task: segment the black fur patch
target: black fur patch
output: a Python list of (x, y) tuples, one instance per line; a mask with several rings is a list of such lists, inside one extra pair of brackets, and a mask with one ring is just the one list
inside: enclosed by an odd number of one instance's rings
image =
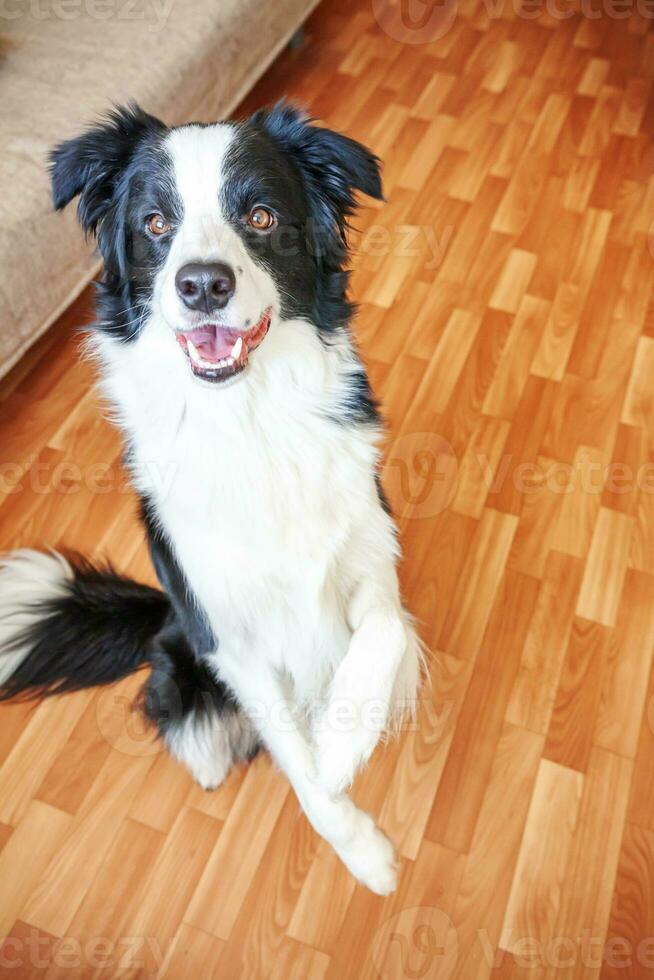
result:
[[(179, 570), (158, 540), (155, 544), (157, 569), (172, 590), (170, 596), (121, 576), (108, 566), (100, 568), (77, 556), (67, 557), (75, 573), (62, 598), (44, 603), (33, 611), (41, 614), (37, 621), (15, 639), (12, 648), (29, 647), (29, 653), (0, 688), (0, 701), (40, 698), (112, 683), (150, 663), (153, 669), (141, 692), (140, 705), (147, 718), (156, 725), (160, 735), (165, 736), (192, 715), (195, 724), (205, 719), (229, 719), (240, 710), (230, 691), (216, 679), (197, 648), (209, 652), (214, 642), (202, 616), (192, 625), (192, 602), (176, 590), (183, 580)], [(254, 738), (245, 741), (249, 758), (256, 754), (259, 747)], [(240, 739), (231, 744), (235, 759), (239, 758)], [(177, 610), (187, 605), (187, 612), (180, 620)]]
[(167, 538), (157, 521), (154, 508), (146, 497), (141, 497), (141, 518), (145, 528), (151, 557), (159, 581), (169, 597), (178, 624), (182, 627), (191, 651), (199, 659), (215, 651), (219, 643), (214, 636), (204, 611), (200, 607), (173, 553)]
[[(379, 161), (368, 149), (343, 135), (314, 125), (303, 113), (289, 105), (281, 103), (271, 109), (259, 111), (239, 126), (238, 136), (229, 149), (225, 163), (227, 178), (222, 192), (226, 210), (252, 255), (264, 263), (281, 287), (285, 304), (283, 312), (286, 317), (302, 316), (311, 320), (320, 332), (328, 334), (347, 325), (354, 309), (346, 295), (349, 277), (347, 269), (347, 221), (355, 211), (357, 190), (377, 199), (382, 199)], [(274, 234), (263, 237), (249, 231), (240, 217), (256, 204), (267, 206), (278, 216), (279, 224)]]
[(163, 625), (170, 607), (167, 597), (159, 591), (126, 579), (108, 567), (100, 568), (75, 555), (69, 560), (74, 569), (74, 577), (67, 587), (65, 598), (42, 604), (41, 618), (16, 640), (15, 647), (30, 646), (30, 652), (0, 689), (0, 701), (15, 697), (36, 698), (110, 683), (132, 672), (148, 662), (148, 641)]
[(54, 149), (50, 157), (53, 200), (56, 209), (63, 209), (74, 197), (79, 196), (78, 216), (85, 233), (96, 237), (104, 265), (102, 277), (97, 286), (98, 328), (124, 341), (132, 340), (138, 335), (151, 295), (154, 276), (164, 261), (170, 245), (169, 238), (156, 239), (145, 233), (146, 218), (152, 213), (162, 212), (178, 220), (182, 218), (182, 205), (174, 190), (171, 161), (163, 148), (163, 141), (169, 130), (164, 123), (134, 105), (113, 110), (105, 120), (76, 138), (66, 141)]
[(192, 713), (196, 722), (204, 718), (234, 714), (240, 709), (229, 689), (216, 678), (206, 659), (207, 655), (215, 652), (218, 646), (205, 614), (193, 594), (164, 533), (158, 525), (153, 507), (146, 498), (142, 498), (142, 519), (146, 530), (151, 557), (160, 582), (170, 598), (171, 610), (164, 625), (152, 642), (150, 652), (152, 673), (143, 691), (143, 709), (147, 717), (156, 724), (163, 735), (183, 723)]
[(181, 724), (192, 713), (196, 721), (203, 717), (235, 713), (239, 710), (237, 703), (227, 688), (216, 681), (208, 665), (196, 656), (183, 629), (173, 614), (163, 629), (158, 633), (151, 646), (152, 673), (142, 692), (142, 702), (144, 713), (158, 728), (162, 735)]

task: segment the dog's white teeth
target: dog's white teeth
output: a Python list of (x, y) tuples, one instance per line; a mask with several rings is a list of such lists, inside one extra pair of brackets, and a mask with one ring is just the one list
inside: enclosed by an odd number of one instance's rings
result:
[(242, 339), (238, 338), (230, 355), (217, 361), (207, 361), (201, 354), (190, 339), (187, 340), (187, 345), (188, 355), (195, 365), (206, 369), (219, 370), (232, 367), (238, 359), (243, 349)]

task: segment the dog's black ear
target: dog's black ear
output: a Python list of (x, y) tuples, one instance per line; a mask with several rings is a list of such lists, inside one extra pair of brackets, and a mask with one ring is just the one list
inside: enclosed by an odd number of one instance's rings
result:
[(285, 103), (280, 103), (271, 109), (258, 111), (250, 121), (262, 129), (286, 152), (292, 156), (304, 176), (310, 195), (316, 197), (320, 208), (320, 220), (335, 222), (340, 234), (344, 235), (348, 217), (353, 213), (356, 205), (355, 192), (359, 191), (378, 200), (383, 199), (379, 159), (369, 149), (352, 139), (334, 131), (314, 125), (311, 119), (298, 109)]
[(166, 132), (166, 126), (159, 120), (143, 111), (135, 103), (112, 110), (102, 122), (77, 137), (64, 142), (53, 149), (49, 157), (54, 208), (61, 210), (75, 197), (79, 195), (78, 216), (85, 233), (95, 234), (99, 223), (111, 205), (116, 184), (140, 141), (147, 135), (160, 135)]

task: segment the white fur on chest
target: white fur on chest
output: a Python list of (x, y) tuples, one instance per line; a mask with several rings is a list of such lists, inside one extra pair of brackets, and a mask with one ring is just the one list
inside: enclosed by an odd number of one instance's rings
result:
[[(148, 331), (131, 347), (108, 346), (101, 351), (106, 368), (105, 386), (131, 443), (136, 486), (151, 499), (192, 589), (207, 614), (220, 643), (232, 649), (265, 648), (268, 659), (291, 674), (308, 699), (318, 694), (326, 677), (346, 651), (350, 633), (345, 616), (349, 585), (346, 565), (353, 531), (378, 504), (374, 482), (375, 433), (335, 423), (325, 415), (338, 382), (338, 358), (301, 326), (285, 325), (272, 343), (284, 344), (286, 357), (251, 366), (252, 375), (223, 390), (213, 390), (190, 379), (186, 365), (163, 333)], [(287, 356), (291, 340), (297, 357)]]

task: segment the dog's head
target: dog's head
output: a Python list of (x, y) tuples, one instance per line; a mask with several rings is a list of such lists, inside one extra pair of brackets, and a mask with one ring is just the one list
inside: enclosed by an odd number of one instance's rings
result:
[(193, 124), (171, 128), (134, 106), (115, 110), (105, 122), (56, 147), (50, 156), (54, 204), (59, 210), (79, 195), (78, 216), (86, 233), (96, 236), (105, 267), (102, 286), (106, 318), (102, 326), (123, 341), (133, 341), (150, 318), (166, 324), (195, 376), (217, 384), (239, 375), (276, 321), (304, 317), (322, 331), (342, 325), (350, 310), (345, 298), (346, 227), (358, 191), (379, 199), (382, 195), (378, 160), (364, 146), (342, 135), (314, 125), (296, 109), (283, 104), (237, 123)]

